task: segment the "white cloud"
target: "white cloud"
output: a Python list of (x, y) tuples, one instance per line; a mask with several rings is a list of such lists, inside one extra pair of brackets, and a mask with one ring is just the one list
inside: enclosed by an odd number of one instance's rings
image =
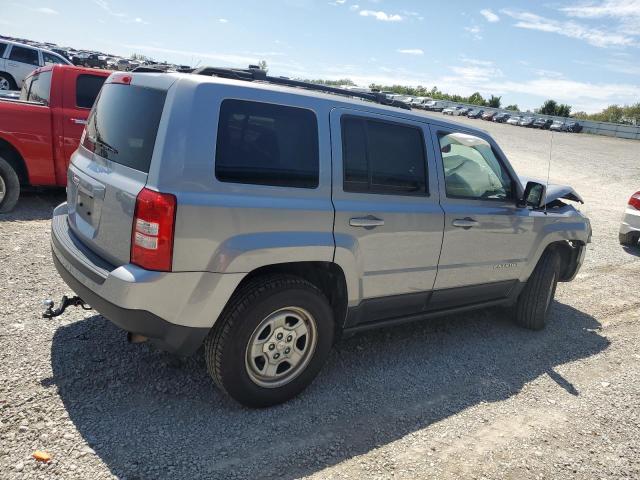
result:
[(464, 30), (471, 34), (476, 40), (481, 40), (482, 36), (480, 35), (481, 29), (476, 25), (468, 27), (464, 27)]
[(361, 7), (357, 4), (355, 4), (350, 6), (350, 10), (355, 11), (356, 11)]
[(51, 8), (47, 7), (41, 7), (37, 8), (33, 8), (32, 10), (36, 12), (48, 15), (57, 15), (60, 13), (59, 12)]
[(220, 23), (228, 23), (228, 19), (224, 18), (219, 18), (218, 21)]
[(640, 0), (606, 0), (599, 2), (589, 2), (567, 7), (560, 8), (560, 10), (569, 16), (578, 18), (591, 19), (611, 18), (618, 22), (618, 30), (629, 35), (640, 35)]
[(462, 62), (473, 65), (486, 66), (491, 66), (495, 63), (494, 62), (486, 60), (475, 59), (462, 56), (461, 59)]
[(585, 41), (594, 46), (600, 47), (619, 46), (627, 46), (634, 45), (634, 40), (631, 36), (613, 31), (607, 31), (582, 25), (572, 21), (560, 21), (543, 17), (533, 13), (516, 11), (506, 9), (501, 12), (517, 20), (515, 26), (519, 28), (554, 33), (576, 39)]
[(132, 17), (126, 13), (114, 11), (106, 0), (93, 0), (93, 3), (103, 10), (108, 14), (119, 19), (124, 23), (129, 23), (150, 24), (146, 21), (139, 17)]
[(395, 22), (399, 22), (403, 20), (402, 16), (398, 14), (390, 14), (383, 11), (363, 10), (359, 14), (365, 17), (373, 17), (380, 21)]
[(413, 48), (415, 49), (399, 49), (396, 51), (403, 54), (414, 55), (424, 55), (424, 51), (421, 49)]
[(590, 2), (559, 9), (571, 16), (583, 18), (590, 18), (613, 17), (623, 18), (629, 16), (640, 16), (640, 0), (609, 0), (601, 2)]
[(489, 9), (484, 9), (480, 11), (481, 15), (489, 22), (494, 23), (499, 21), (500, 17), (491, 10)]

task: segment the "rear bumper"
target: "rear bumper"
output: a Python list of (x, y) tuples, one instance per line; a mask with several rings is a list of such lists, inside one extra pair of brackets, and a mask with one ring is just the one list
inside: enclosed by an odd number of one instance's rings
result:
[(53, 214), (51, 243), (54, 263), (59, 273), (68, 286), (86, 302), (114, 324), (127, 331), (149, 337), (155, 344), (168, 351), (181, 354), (191, 354), (199, 347), (244, 274), (218, 274), (207, 272), (157, 272), (145, 270), (130, 264), (117, 267), (107, 263), (82, 244), (70, 229), (67, 220), (67, 204), (63, 203), (55, 209)]

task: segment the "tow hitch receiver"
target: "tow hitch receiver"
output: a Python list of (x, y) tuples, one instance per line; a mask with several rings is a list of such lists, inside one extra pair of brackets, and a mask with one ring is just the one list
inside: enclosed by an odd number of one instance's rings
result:
[(92, 308), (83, 301), (80, 297), (76, 296), (70, 297), (70, 298), (65, 295), (62, 298), (60, 302), (60, 306), (54, 310), (54, 301), (50, 299), (43, 301), (43, 304), (46, 308), (45, 312), (42, 313), (43, 318), (51, 318), (59, 316), (65, 311), (67, 307), (72, 306), (79, 306), (86, 310), (91, 310)]

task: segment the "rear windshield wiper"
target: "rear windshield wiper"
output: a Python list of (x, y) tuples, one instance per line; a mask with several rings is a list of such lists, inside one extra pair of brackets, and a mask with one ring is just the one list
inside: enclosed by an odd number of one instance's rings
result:
[(95, 143), (99, 145), (106, 150), (111, 152), (117, 155), (119, 153), (117, 149), (109, 144), (103, 140), (99, 136), (95, 139)]

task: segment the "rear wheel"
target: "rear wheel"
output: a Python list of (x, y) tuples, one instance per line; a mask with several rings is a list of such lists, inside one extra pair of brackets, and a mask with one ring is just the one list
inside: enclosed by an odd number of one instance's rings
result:
[(332, 310), (325, 296), (312, 284), (301, 278), (285, 275), (274, 275), (253, 280), (236, 293), (205, 341), (205, 355), (209, 373), (220, 388), (240, 403), (250, 407), (265, 407), (284, 402), (294, 397), (310, 384), (320, 370), (330, 351), (334, 334), (334, 323)]
[(13, 168), (7, 161), (0, 157), (0, 213), (6, 213), (11, 211), (17, 203), (20, 193), (20, 184), (18, 175)]
[(624, 246), (631, 246), (629, 247), (637, 246), (639, 241), (640, 236), (640, 232), (630, 232), (626, 233), (619, 233), (619, 243)]
[(543, 254), (526, 284), (518, 299), (515, 309), (515, 321), (522, 327), (534, 330), (541, 330), (545, 326), (548, 311), (554, 297), (560, 270), (560, 256), (553, 250), (547, 249)]
[(6, 91), (7, 90), (16, 90), (17, 86), (12, 76), (8, 74), (4, 73), (0, 73), (0, 90)]

